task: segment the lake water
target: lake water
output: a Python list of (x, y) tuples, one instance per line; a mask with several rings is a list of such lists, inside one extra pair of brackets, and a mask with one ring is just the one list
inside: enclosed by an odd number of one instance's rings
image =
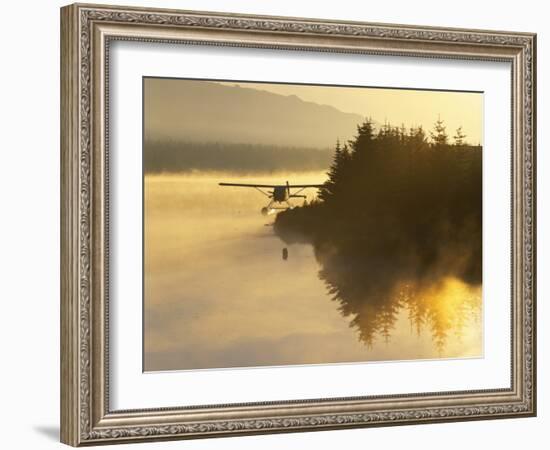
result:
[[(147, 175), (145, 179), (144, 320), (144, 366), (147, 371), (164, 370), (312, 364), (482, 356), (481, 290), (451, 278), (442, 280), (422, 292), (422, 305), (427, 311), (421, 320), (415, 320), (409, 307), (396, 308), (391, 328), (368, 344), (361, 337), (361, 327), (352, 315), (345, 316), (319, 276), (320, 265), (310, 244), (285, 244), (273, 233), (273, 216), (263, 217), (259, 210), (269, 202), (267, 198), (254, 189), (218, 186), (219, 182), (283, 184), (288, 180), (291, 184), (322, 183), (327, 177), (322, 173), (311, 173), (238, 176), (220, 173), (212, 174)], [(288, 259), (282, 259), (283, 248), (288, 249)], [(312, 189), (305, 192), (311, 199), (316, 191)]]

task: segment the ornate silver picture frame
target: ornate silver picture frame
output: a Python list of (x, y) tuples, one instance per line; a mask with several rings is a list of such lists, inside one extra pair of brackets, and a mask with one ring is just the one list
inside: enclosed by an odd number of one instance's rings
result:
[[(61, 8), (61, 441), (73, 446), (270, 433), (534, 416), (536, 412), (536, 109), (536, 36), (530, 33), (442, 28), (201, 12), (75, 4)], [(162, 45), (205, 45), (223, 48), (249, 48), (300, 52), (365, 55), (460, 61), (471, 64), (481, 61), (504, 62), (510, 66), (511, 121), (499, 125), (505, 133), (511, 133), (511, 149), (503, 149), (502, 158), (511, 157), (510, 192), (511, 298), (501, 300), (509, 303), (510, 328), (509, 386), (483, 389), (413, 392), (385, 395), (326, 396), (321, 398), (242, 401), (219, 404), (186, 404), (134, 409), (115, 409), (112, 405), (111, 367), (115, 356), (110, 352), (110, 286), (113, 281), (109, 265), (112, 248), (109, 241), (110, 212), (109, 192), (113, 174), (110, 167), (109, 77), (111, 45), (120, 41), (154, 43)]]

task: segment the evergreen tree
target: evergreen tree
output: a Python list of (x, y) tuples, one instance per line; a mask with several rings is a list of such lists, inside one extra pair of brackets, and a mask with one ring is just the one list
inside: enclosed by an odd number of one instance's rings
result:
[(356, 153), (360, 154), (368, 149), (370, 143), (374, 140), (375, 136), (375, 128), (372, 120), (368, 117), (363, 124), (357, 126), (357, 134), (354, 140), (349, 141), (350, 148), (352, 153)]
[(409, 133), (408, 140), (410, 144), (414, 149), (419, 150), (424, 147), (427, 143), (427, 139), (426, 134), (421, 126), (415, 128), (411, 127)]
[(406, 142), (407, 136), (405, 125), (402, 123), (400, 128), (399, 129), (399, 136), (401, 143), (402, 143)]
[(320, 199), (324, 201), (330, 201), (337, 191), (342, 182), (344, 177), (343, 173), (347, 158), (349, 157), (349, 152), (346, 144), (342, 149), (339, 138), (337, 139), (333, 161), (327, 174), (328, 175), (328, 179), (319, 193)]
[(455, 136), (453, 136), (455, 143), (454, 145), (457, 146), (461, 146), (465, 145), (465, 138), (467, 137), (463, 132), (462, 126), (460, 126), (456, 131), (456, 132)]
[(439, 146), (446, 145), (448, 141), (448, 136), (446, 132), (446, 128), (443, 122), (439, 116), (438, 119), (434, 125), (434, 130), (430, 133), (432, 141), (435, 146)]

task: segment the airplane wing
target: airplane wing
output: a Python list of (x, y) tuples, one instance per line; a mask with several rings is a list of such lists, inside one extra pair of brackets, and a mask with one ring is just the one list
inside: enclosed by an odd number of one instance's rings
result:
[(221, 186), (230, 186), (243, 187), (266, 188), (273, 188), (283, 186), (290, 188), (320, 188), (324, 186), (323, 184), (318, 184), (296, 185), (288, 185), (284, 184), (274, 185), (250, 184), (238, 183), (226, 183), (222, 182), (218, 184)]
[(222, 182), (218, 184), (221, 186), (228, 186), (243, 187), (262, 188), (274, 188), (278, 186), (279, 185), (272, 185), (252, 184), (232, 183), (224, 183)]
[[(294, 198), (299, 197), (306, 197), (302, 195), (298, 195), (304, 190), (308, 188), (321, 188), (325, 185), (321, 184), (308, 184), (292, 185), (288, 184), (272, 185), (257, 184), (237, 183), (230, 183), (220, 182), (219, 185), (222, 186), (245, 187), (255, 189), (264, 195), (269, 198), (273, 198), (273, 195), (276, 188), (286, 188), (289, 196)], [(268, 192), (263, 191), (264, 188), (269, 188), (274, 189), (274, 191)], [(289, 189), (298, 189), (291, 193)]]

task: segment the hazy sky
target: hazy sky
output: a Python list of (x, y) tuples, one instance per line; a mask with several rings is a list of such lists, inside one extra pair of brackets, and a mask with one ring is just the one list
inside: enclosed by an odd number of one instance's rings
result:
[(294, 95), (305, 101), (332, 106), (343, 112), (359, 114), (364, 117), (370, 117), (381, 124), (387, 121), (393, 125), (400, 126), (403, 122), (406, 127), (421, 125), (427, 130), (431, 130), (435, 121), (440, 117), (446, 123), (448, 135), (452, 137), (459, 126), (463, 126), (463, 131), (467, 136), (466, 140), (472, 144), (483, 143), (483, 93), (430, 91), (357, 87), (297, 85), (290, 84), (225, 82), (221, 84), (251, 88), (288, 96)]

